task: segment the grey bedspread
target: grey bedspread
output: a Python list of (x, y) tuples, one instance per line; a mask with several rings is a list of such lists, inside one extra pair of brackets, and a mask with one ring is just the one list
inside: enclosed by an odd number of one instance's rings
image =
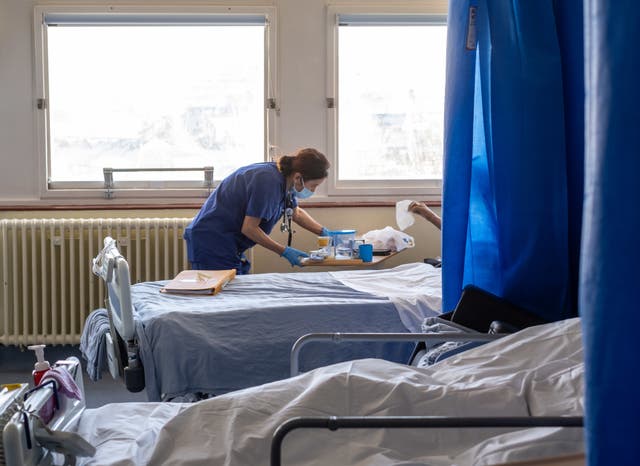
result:
[[(164, 281), (143, 283), (132, 286), (132, 298), (148, 396), (150, 401), (191, 392), (222, 393), (285, 378), (289, 375), (289, 352), (295, 340), (308, 332), (407, 332), (394, 305), (389, 299), (358, 291), (344, 285), (326, 272), (307, 273), (262, 274), (238, 276), (219, 294), (214, 296), (182, 296), (159, 293)], [(398, 362), (406, 362), (412, 350), (411, 343), (324, 343), (311, 343), (303, 349), (300, 366), (302, 370), (351, 359), (367, 357), (379, 357)]]

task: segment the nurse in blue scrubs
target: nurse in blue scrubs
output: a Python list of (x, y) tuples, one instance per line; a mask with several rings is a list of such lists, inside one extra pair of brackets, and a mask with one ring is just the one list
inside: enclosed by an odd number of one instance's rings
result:
[(196, 216), (185, 230), (184, 237), (187, 243), (188, 257), (194, 270), (207, 270), (236, 269), (239, 274), (248, 274), (251, 265), (245, 256), (246, 250), (258, 244), (289, 261), (292, 266), (297, 265), (308, 254), (274, 241), (269, 235), (276, 224), (280, 221), (290, 230), (291, 221), (317, 235), (327, 235), (331, 233), (298, 206), (298, 199), (305, 199), (311, 196), (319, 185), (327, 178), (330, 164), (323, 154), (312, 148), (299, 149), (294, 155), (280, 157), (277, 162), (256, 163), (240, 168), (223, 180), (211, 194)]

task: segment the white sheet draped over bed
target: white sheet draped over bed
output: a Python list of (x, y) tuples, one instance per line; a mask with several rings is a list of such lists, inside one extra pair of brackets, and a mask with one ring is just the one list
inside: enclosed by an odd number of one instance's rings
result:
[(358, 291), (369, 293), (375, 296), (388, 298), (394, 305), (402, 322), (408, 330), (414, 333), (419, 333), (424, 318), (438, 315), (442, 313), (441, 269), (424, 263), (411, 263), (398, 266), (392, 269), (370, 270), (354, 270), (330, 272), (331, 275), (345, 285)]
[[(530, 328), (423, 369), (372, 359), (342, 363), (314, 370), (297, 377), (231, 393), (186, 407), (164, 408), (152, 402), (146, 412), (138, 404), (110, 405), (86, 412), (79, 425), (78, 432), (98, 448), (97, 457), (82, 464), (119, 465), (148, 464), (161, 465), (268, 465), (271, 439), (274, 431), (285, 420), (297, 416), (368, 415), (515, 416), (581, 415), (583, 411), (583, 359), (579, 319), (572, 320)], [(372, 465), (384, 464), (481, 465), (491, 461), (513, 461), (535, 456), (582, 452), (582, 430), (546, 428), (507, 433), (507, 429), (445, 430), (403, 429), (330, 431), (301, 428), (289, 434), (283, 443), (283, 464)]]

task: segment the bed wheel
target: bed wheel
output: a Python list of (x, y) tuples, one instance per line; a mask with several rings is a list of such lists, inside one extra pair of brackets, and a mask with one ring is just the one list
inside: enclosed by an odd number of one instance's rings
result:
[(143, 367), (125, 367), (124, 372), (124, 377), (125, 385), (128, 391), (133, 392), (140, 392), (145, 388), (144, 371)]

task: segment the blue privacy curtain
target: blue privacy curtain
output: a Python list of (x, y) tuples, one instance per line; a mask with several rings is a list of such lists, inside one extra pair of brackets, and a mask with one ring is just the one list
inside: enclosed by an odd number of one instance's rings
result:
[(638, 346), (640, 323), (640, 153), (637, 140), (640, 123), (640, 53), (637, 49), (637, 36), (640, 29), (640, 13), (636, 0), (588, 0), (585, 5), (586, 85), (586, 161), (585, 202), (580, 282), (580, 305), (584, 334), (586, 370), (586, 416), (588, 465), (640, 465), (640, 350)]
[(451, 0), (449, 4), (444, 159), (443, 216), (443, 310), (454, 309), (464, 285), (472, 284), (503, 297), (550, 320), (556, 320), (576, 314), (583, 190), (584, 117), (583, 32), (582, 2), (575, 0)]

